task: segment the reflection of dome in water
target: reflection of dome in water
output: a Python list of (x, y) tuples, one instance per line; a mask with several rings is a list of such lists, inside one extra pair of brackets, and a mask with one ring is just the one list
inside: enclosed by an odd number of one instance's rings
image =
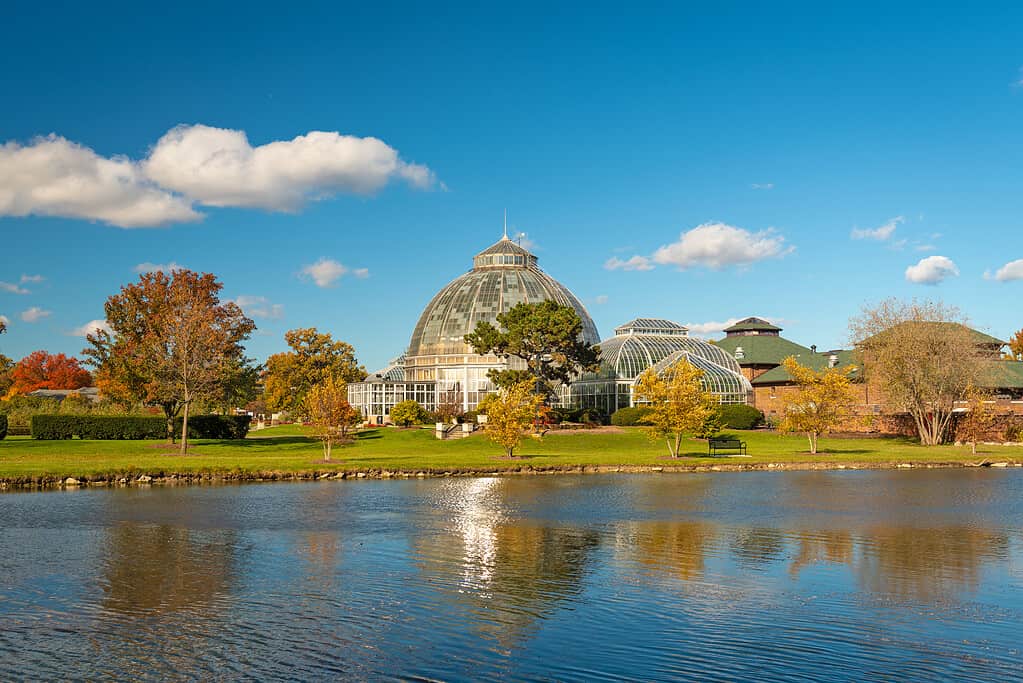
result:
[(449, 283), (428, 304), (420, 317), (412, 335), (407, 354), (410, 360), (417, 356), (431, 356), (451, 354), (470, 355), (472, 351), (462, 338), (474, 330), (478, 322), (485, 321), (497, 325), (496, 316), (520, 303), (535, 303), (546, 299), (575, 308), (583, 323), (582, 339), (590, 344), (597, 344), (599, 337), (595, 325), (579, 300), (565, 287), (539, 269), (536, 256), (506, 237), (475, 256), (472, 270)]

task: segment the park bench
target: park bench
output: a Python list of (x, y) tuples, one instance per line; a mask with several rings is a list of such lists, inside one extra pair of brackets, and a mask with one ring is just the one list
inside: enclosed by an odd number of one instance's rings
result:
[(716, 439), (712, 438), (708, 440), (709, 455), (717, 455), (718, 451), (726, 451), (735, 450), (742, 455), (746, 455), (747, 446), (745, 442), (737, 439)]

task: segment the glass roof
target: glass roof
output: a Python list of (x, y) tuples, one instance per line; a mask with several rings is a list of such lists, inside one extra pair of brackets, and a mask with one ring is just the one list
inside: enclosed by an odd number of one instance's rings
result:
[(686, 352), (733, 372), (741, 374), (741, 369), (733, 356), (720, 348), (700, 339), (689, 337), (685, 327), (668, 320), (643, 318), (634, 320), (616, 328), (616, 335), (601, 342), (601, 375), (626, 380), (634, 380), (644, 371), (677, 352)]
[(421, 315), (412, 335), (407, 353), (408, 357), (453, 354), (472, 354), (471, 348), (464, 343), (463, 337), (474, 330), (478, 322), (485, 321), (497, 325), (496, 316), (520, 303), (533, 303), (546, 300), (573, 307), (583, 322), (582, 340), (589, 344), (595, 344), (600, 340), (596, 328), (584, 306), (572, 292), (542, 271), (536, 264), (536, 256), (506, 237), (475, 256), (473, 269), (446, 285), (428, 304)]

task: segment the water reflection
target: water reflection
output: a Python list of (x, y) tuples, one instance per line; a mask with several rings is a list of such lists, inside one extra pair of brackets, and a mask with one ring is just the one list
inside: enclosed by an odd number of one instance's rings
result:
[(1007, 534), (970, 527), (923, 528), (911, 527), (871, 527), (863, 536), (855, 566), (857, 579), (864, 590), (920, 601), (955, 599), (965, 592), (972, 591), (978, 587), (984, 565), (996, 560), (1007, 560), (1010, 542)]
[(683, 580), (701, 579), (705, 568), (705, 557), (707, 546), (716, 540), (718, 533), (716, 525), (701, 521), (647, 521), (623, 524), (621, 530), (628, 542), (627, 548), (633, 559), (646, 570), (664, 573)]
[(104, 548), (105, 554), (103, 585), (105, 608), (125, 613), (148, 612), (159, 613), (206, 610), (229, 591), (232, 575), (234, 539), (230, 532), (208, 533), (175, 527), (124, 523), (112, 528)]
[(1019, 677), (1018, 625), (1023, 618), (1023, 472), (982, 474), (955, 472), (798, 473), (734, 475), (489, 478), (0, 495), (0, 667), (5, 679), (113, 678), (486, 679), (591, 680), (602, 676), (659, 680), (692, 677), (791, 679), (838, 671), (838, 678), (869, 679), (884, 670), (893, 679), (1005, 680)]
[(514, 480), (488, 478), (448, 483), (439, 504), (451, 515), (449, 524), (434, 533), (412, 539), (426, 580), (449, 591), (447, 599), (468, 612), (479, 634), (507, 648), (524, 638), (534, 624), (579, 594), (590, 554), (600, 543), (600, 533), (590, 529), (539, 524), (534, 521), (514, 518), (514, 511), (535, 501), (537, 490)]

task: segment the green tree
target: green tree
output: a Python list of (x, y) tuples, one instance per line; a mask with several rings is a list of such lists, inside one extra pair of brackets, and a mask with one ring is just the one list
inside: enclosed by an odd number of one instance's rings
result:
[(711, 393), (704, 388), (702, 380), (704, 372), (686, 360), (682, 360), (663, 371), (660, 375), (652, 369), (648, 369), (638, 378), (635, 388), (635, 402), (650, 410), (642, 417), (641, 422), (651, 425), (650, 434), (652, 438), (665, 438), (671, 458), (678, 458), (682, 440), (686, 434), (705, 433), (708, 424), (715, 419), (718, 413), (718, 403)]
[(855, 398), (849, 376), (855, 369), (851, 366), (840, 368), (825, 368), (819, 371), (801, 365), (791, 356), (783, 360), (783, 365), (796, 385), (795, 391), (782, 394), (784, 414), (779, 426), (780, 431), (805, 433), (809, 442), (811, 455), (817, 453), (819, 436), (830, 432), (850, 416)]
[(407, 428), (413, 424), (421, 424), (429, 418), (427, 412), (420, 404), (414, 400), (407, 400), (397, 403), (391, 410), (390, 416), (393, 422)]
[(157, 272), (142, 274), (137, 282), (124, 286), (119, 294), (109, 297), (104, 307), (109, 330), (98, 330), (87, 337), (91, 347), (83, 351), (96, 368), (96, 383), (102, 390), (127, 402), (133, 400), (162, 407), (167, 422), (168, 440), (174, 439), (174, 417), (183, 414), (181, 453), (187, 453), (187, 425), (191, 404), (208, 399), (221, 390), (243, 357), (243, 342), (255, 328), (253, 321), (246, 317), (234, 302), (220, 302), (219, 294), (223, 286), (213, 274), (178, 269), (171, 273)]
[(557, 383), (568, 384), (575, 375), (586, 370), (596, 370), (599, 366), (599, 347), (588, 345), (582, 338), (583, 323), (574, 308), (548, 300), (530, 304), (521, 303), (496, 317), (501, 329), (485, 321), (479, 322), (474, 331), (463, 338), (477, 354), (484, 355), (492, 353), (502, 357), (514, 357), (524, 361), (526, 369), (491, 370), (487, 375), (498, 387), (510, 387), (528, 379), (533, 381), (535, 391), (547, 397), (553, 394)]
[(284, 337), (291, 351), (275, 354), (268, 358), (264, 378), (264, 399), (268, 409), (274, 412), (286, 411), (292, 413), (300, 412), (306, 394), (311, 387), (330, 376), (346, 383), (362, 381), (367, 374), (364, 368), (358, 364), (353, 346), (343, 341), (334, 340), (329, 333), (321, 333), (315, 328), (301, 328), (288, 331)]
[(530, 428), (543, 403), (543, 397), (535, 393), (533, 379), (500, 388), (500, 392), (488, 396), (484, 404), (487, 417), (485, 433), (490, 440), (502, 446), (507, 456), (511, 457), (525, 434)]

